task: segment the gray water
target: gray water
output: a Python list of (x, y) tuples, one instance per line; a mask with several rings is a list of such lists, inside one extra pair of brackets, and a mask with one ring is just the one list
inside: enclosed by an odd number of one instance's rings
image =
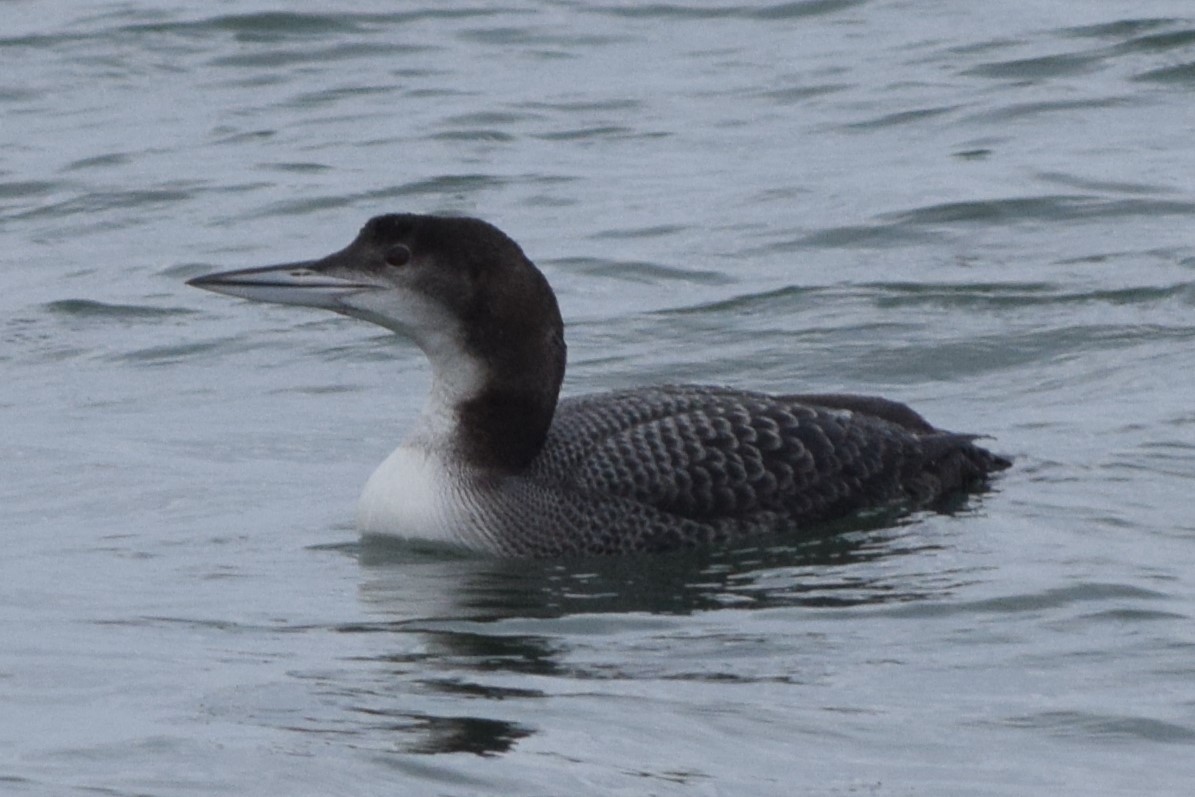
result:
[[(787, 3), (362, 3), (350, 14), (315, 4), (27, 1), (0, 8), (0, 791), (6, 795), (862, 795), (1189, 794), (1195, 777), (1195, 180), (1195, 10), (1187, 0), (1034, 2), (806, 0)], [(397, 210), (478, 214), (515, 236), (556, 286), (568, 325), (570, 394), (659, 381), (706, 381), (762, 390), (873, 392), (908, 401), (942, 427), (985, 433), (1017, 466), (952, 514), (923, 514), (817, 541), (776, 540), (725, 550), (599, 562), (506, 562), (360, 544), (351, 522), (358, 490), (418, 413), (428, 376), (418, 351), (382, 329), (313, 311), (240, 302), (185, 288), (183, 280), (207, 271), (302, 259), (340, 249), (370, 215)]]

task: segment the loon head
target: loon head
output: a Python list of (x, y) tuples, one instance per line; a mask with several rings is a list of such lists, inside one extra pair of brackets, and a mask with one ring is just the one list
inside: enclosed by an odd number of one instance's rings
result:
[(432, 365), (432, 394), (416, 437), (423, 436), (429, 445), (452, 445), (475, 464), (501, 468), (523, 468), (541, 447), (551, 422), (565, 368), (563, 326), (556, 299), (546, 279), (512, 239), (490, 224), (474, 218), (392, 214), (371, 218), (348, 247), (318, 260), (215, 273), (188, 280), (188, 285), (257, 301), (317, 307), (367, 320), (409, 337), (423, 350)]

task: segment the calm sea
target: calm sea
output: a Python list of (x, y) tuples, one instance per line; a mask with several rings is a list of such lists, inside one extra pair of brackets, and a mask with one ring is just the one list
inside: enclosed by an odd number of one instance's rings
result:
[[(1195, 778), (1195, 11), (1189, 0), (665, 2), (365, 2), (338, 13), (323, 3), (7, 0), (0, 9), (0, 794), (77, 795), (1188, 795)], [(659, 381), (704, 381), (764, 390), (873, 392), (908, 401), (942, 427), (985, 433), (1017, 466), (952, 515), (926, 514), (816, 542), (784, 540), (727, 550), (598, 562), (505, 562), (359, 544), (351, 522), (359, 488), (418, 413), (428, 377), (420, 352), (382, 329), (313, 311), (232, 301), (183, 286), (201, 272), (315, 257), (344, 246), (369, 216), (390, 211), (471, 213), (493, 221), (520, 242), (556, 286), (568, 325), (570, 394)]]

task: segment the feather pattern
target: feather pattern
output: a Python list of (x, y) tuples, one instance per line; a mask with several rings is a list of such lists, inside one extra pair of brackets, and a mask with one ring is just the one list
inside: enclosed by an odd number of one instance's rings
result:
[(525, 474), (512, 478), (500, 491), (524, 510), (503, 512), (508, 522), (499, 537), (513, 554), (609, 553), (664, 549), (726, 540), (754, 533), (798, 529), (867, 509), (928, 506), (948, 494), (982, 482), (987, 473), (1007, 466), (1009, 462), (972, 444), (973, 437), (936, 430), (905, 406), (872, 397), (824, 397), (778, 396), (713, 387), (683, 385), (642, 388), (562, 400), (543, 449)]

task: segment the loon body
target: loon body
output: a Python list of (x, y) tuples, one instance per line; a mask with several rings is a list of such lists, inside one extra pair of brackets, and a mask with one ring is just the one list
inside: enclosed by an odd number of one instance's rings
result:
[(347, 248), (319, 260), (212, 274), (188, 282), (197, 287), (259, 301), (319, 307), (374, 322), (408, 336), (425, 352), (433, 368), (430, 395), (414, 431), (368, 480), (360, 501), (357, 521), (362, 533), (434, 540), (507, 556), (551, 556), (656, 551), (732, 540), (759, 533), (800, 529), (871, 509), (931, 506), (954, 493), (982, 484), (989, 473), (1008, 467), (1009, 461), (974, 444), (975, 436), (939, 431), (905, 405), (875, 397), (831, 394), (771, 395), (718, 387), (678, 385), (639, 388), (558, 400), (566, 356), (562, 322), (553, 289), (516, 243), (496, 228), (478, 219), (394, 214), (372, 218)]

